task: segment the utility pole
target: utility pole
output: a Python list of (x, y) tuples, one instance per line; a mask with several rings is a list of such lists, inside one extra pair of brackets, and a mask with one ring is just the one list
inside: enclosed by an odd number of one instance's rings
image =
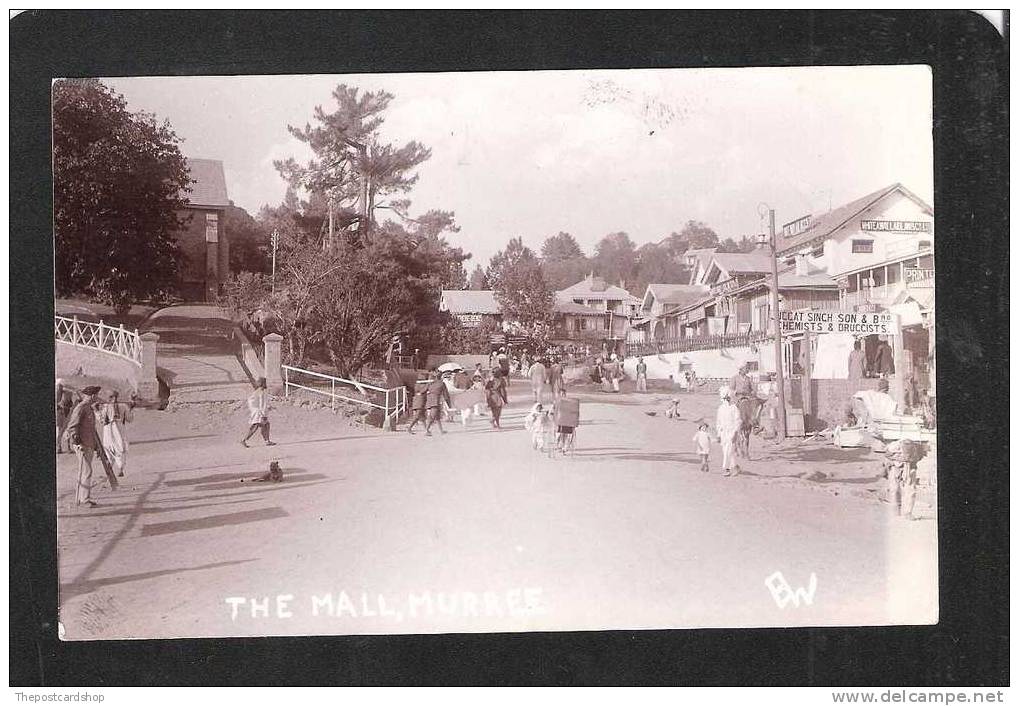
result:
[(274, 295), (275, 287), (276, 256), (279, 240), (279, 233), (278, 229), (274, 229), (271, 234), (272, 264), (271, 287), (271, 291)]
[(784, 384), (782, 345), (780, 322), (780, 309), (778, 277), (777, 249), (775, 227), (775, 211), (762, 203), (759, 207), (759, 212), (763, 217), (763, 209), (767, 208), (769, 219), (769, 233), (768, 238), (772, 266), (771, 299), (772, 319), (774, 323), (774, 336), (776, 371), (776, 383), (779, 401), (779, 411), (778, 418), (779, 426), (778, 433), (780, 439), (785, 439), (787, 430), (786, 403)]

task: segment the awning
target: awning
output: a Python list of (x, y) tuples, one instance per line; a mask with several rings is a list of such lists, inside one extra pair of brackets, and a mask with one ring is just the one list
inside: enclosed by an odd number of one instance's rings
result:
[(923, 324), (923, 317), (921, 313), (920, 306), (914, 301), (909, 301), (902, 304), (896, 304), (889, 307), (889, 312), (898, 316), (900, 325), (903, 327)]

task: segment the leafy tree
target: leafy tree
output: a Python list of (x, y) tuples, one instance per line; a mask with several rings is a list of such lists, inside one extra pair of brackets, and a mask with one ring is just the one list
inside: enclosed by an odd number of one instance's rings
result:
[(575, 284), (580, 281), (591, 272), (594, 266), (590, 259), (582, 257), (573, 259), (547, 262), (543, 260), (541, 264), (542, 273), (548, 285), (555, 290), (560, 290)]
[(167, 122), (158, 122), (152, 114), (130, 112), (124, 98), (96, 79), (65, 79), (56, 81), (52, 87), (54, 235), (55, 241), (55, 283), (58, 296), (82, 295), (124, 311), (135, 301), (150, 298), (161, 298), (176, 290), (182, 256), (176, 234), (184, 225), (178, 213), (185, 205), (191, 182), (185, 159), (179, 150), (179, 140)]
[(672, 256), (678, 256), (690, 249), (710, 248), (719, 246), (719, 238), (716, 232), (701, 221), (689, 220), (679, 233), (674, 232), (667, 237), (663, 243)]
[(292, 212), (293, 202), (274, 209), (264, 209), (262, 215), (275, 221), (281, 233), (275, 293), (270, 293), (265, 276), (254, 281), (241, 274), (227, 289), (226, 303), (237, 320), (248, 323), (259, 334), (274, 331), (284, 336), (286, 359), (293, 364), (302, 364), (308, 357), (328, 360), (342, 377), (356, 375), (365, 364), (380, 355), (395, 333), (408, 333), (417, 340), (435, 340), (442, 320), (437, 308), (440, 290), (449, 282), (449, 275), (468, 257), (458, 248), (451, 248), (441, 236), (447, 230), (456, 229), (450, 213), (432, 212), (416, 220), (410, 229), (389, 220), (378, 227), (371, 242), (365, 245), (338, 241), (335, 247), (323, 251), (319, 243), (297, 225), (301, 213)]
[(639, 248), (636, 253), (636, 262), (637, 276), (628, 290), (638, 296), (642, 296), (648, 284), (657, 283), (681, 284), (689, 282), (689, 274), (685, 267), (675, 258), (670, 254), (667, 246), (659, 243), (647, 243)]
[(414, 140), (399, 147), (380, 142), (379, 131), (384, 122), (384, 114), (394, 96), (386, 91), (362, 92), (357, 88), (341, 84), (331, 93), (337, 106), (333, 112), (327, 112), (319, 105), (314, 110), (315, 126), (309, 123), (302, 127), (287, 126), (292, 135), (309, 146), (316, 156), (305, 165), (300, 165), (294, 158), (274, 162), (281, 175), (292, 185), (320, 195), (335, 206), (334, 232), (356, 226), (358, 241), (367, 242), (376, 225), (376, 209), (389, 208), (404, 216), (406, 202), (395, 200), (387, 202), (379, 200), (407, 193), (418, 179), (413, 169), (430, 157), (430, 150)]
[(718, 252), (725, 253), (748, 253), (754, 250), (756, 246), (754, 240), (747, 236), (743, 236), (738, 242), (731, 238), (727, 238), (718, 245)]
[(548, 237), (542, 244), (541, 253), (541, 257), (544, 263), (563, 261), (575, 260), (584, 258), (584, 254), (573, 236), (565, 232), (559, 232), (557, 235)]
[(231, 200), (230, 206), (225, 209), (223, 219), (224, 231), (229, 243), (229, 254), (230, 270), (235, 273), (246, 272), (263, 272), (267, 273), (271, 271), (271, 253), (269, 241), (269, 233), (260, 222), (251, 217), (245, 210), (234, 205)]
[(626, 232), (617, 232), (605, 236), (597, 245), (593, 260), (596, 272), (609, 282), (632, 281), (636, 278), (636, 250), (634, 244)]
[(489, 289), (485, 273), (480, 264), (476, 264), (474, 269), (470, 275), (467, 288), (471, 290), (485, 290)]
[(506, 320), (517, 322), (534, 335), (539, 336), (546, 331), (552, 320), (554, 294), (545, 281), (539, 261), (532, 251), (524, 245), (521, 238), (515, 238), (510, 240), (505, 250), (493, 255), (488, 268), (487, 277)]

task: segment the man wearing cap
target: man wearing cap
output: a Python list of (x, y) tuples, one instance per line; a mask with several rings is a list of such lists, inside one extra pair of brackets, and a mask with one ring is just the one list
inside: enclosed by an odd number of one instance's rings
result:
[(94, 407), (100, 386), (88, 386), (81, 391), (82, 398), (71, 412), (66, 432), (71, 447), (78, 457), (79, 467), (76, 496), (76, 504), (94, 507), (98, 504), (91, 499), (92, 477), (92, 462), (99, 448)]
[(426, 391), (426, 404), (428, 411), (428, 416), (425, 428), (425, 436), (431, 436), (430, 429), (433, 423), (438, 423), (439, 429), (442, 434), (446, 433), (443, 428), (441, 419), (443, 401), (449, 406), (451, 402), (448, 389), (436, 370), (429, 371), (429, 381)]

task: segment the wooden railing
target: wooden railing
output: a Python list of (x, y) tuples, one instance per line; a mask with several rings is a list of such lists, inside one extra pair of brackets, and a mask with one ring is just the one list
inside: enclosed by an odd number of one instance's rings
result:
[(749, 332), (741, 334), (730, 334), (711, 336), (677, 337), (662, 338), (643, 343), (627, 343), (627, 356), (643, 356), (700, 350), (722, 350), (727, 348), (744, 347), (770, 340), (772, 336), (765, 332)]
[(55, 315), (55, 340), (65, 342), (77, 347), (85, 347), (118, 356), (142, 367), (142, 347), (138, 330), (130, 331), (121, 326), (117, 327), (108, 326), (101, 321), (97, 323)]

